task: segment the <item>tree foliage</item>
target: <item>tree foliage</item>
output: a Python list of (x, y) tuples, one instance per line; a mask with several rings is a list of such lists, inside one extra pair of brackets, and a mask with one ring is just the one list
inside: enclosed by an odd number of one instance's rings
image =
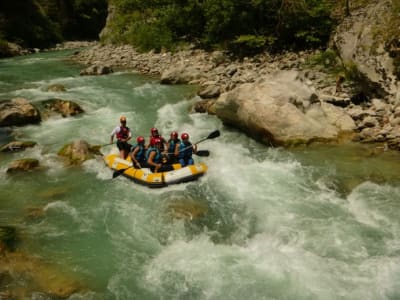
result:
[(0, 36), (6, 41), (15, 42), (23, 46), (28, 47), (44, 48), (52, 45), (65, 39), (97, 39), (99, 33), (104, 26), (107, 15), (107, 0), (2, 0), (0, 3)]
[[(331, 14), (336, 2), (332, 0), (145, 0), (110, 0), (110, 4), (114, 6), (117, 12), (112, 25), (114, 29), (112, 35), (116, 35), (115, 39), (121, 42), (134, 41), (136, 46), (146, 49), (145, 45), (156, 44), (167, 40), (168, 44), (159, 45), (154, 48), (159, 49), (176, 45), (182, 41), (198, 43), (204, 47), (226, 47), (230, 45), (237, 49), (241, 43), (251, 52), (251, 48), (254, 44), (254, 50), (261, 51), (265, 46), (271, 50), (294, 49), (301, 49), (325, 45), (334, 24)], [(143, 35), (143, 28), (147, 28), (149, 34)], [(155, 36), (158, 34), (169, 37), (166, 39)], [(153, 43), (147, 43), (150, 38), (154, 39)], [(126, 19), (127, 15), (136, 17)]]

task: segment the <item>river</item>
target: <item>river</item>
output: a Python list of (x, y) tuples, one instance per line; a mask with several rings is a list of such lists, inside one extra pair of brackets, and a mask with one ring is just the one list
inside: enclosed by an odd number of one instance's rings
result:
[[(69, 299), (362, 299), (400, 299), (400, 153), (392, 151), (378, 152), (375, 145), (314, 146), (293, 149), (267, 148), (234, 129), (225, 127), (214, 115), (188, 113), (196, 99), (193, 86), (161, 86), (157, 78), (146, 77), (129, 70), (119, 70), (106, 76), (78, 76), (82, 67), (67, 59), (73, 50), (42, 53), (0, 60), (0, 100), (23, 96), (33, 103), (56, 97), (77, 102), (85, 110), (84, 114), (70, 118), (51, 117), (40, 124), (14, 128), (12, 137), (4, 127), (0, 132), (0, 145), (15, 139), (36, 141), (38, 145), (23, 152), (0, 153), (0, 224), (17, 227), (19, 239), (17, 250), (38, 258), (77, 278), (84, 288), (71, 295)], [(106, 144), (121, 115), (125, 115), (134, 135), (149, 136), (151, 127), (156, 126), (166, 138), (172, 130), (189, 133), (193, 142), (201, 140), (216, 129), (220, 130), (221, 137), (199, 143), (199, 150), (210, 150), (210, 157), (194, 157), (208, 165), (208, 173), (197, 181), (154, 190), (135, 184), (122, 176), (112, 179), (112, 171), (106, 167), (101, 157), (87, 161), (80, 167), (65, 167), (57, 152), (62, 146), (76, 139), (83, 139), (92, 144)], [(44, 170), (11, 176), (6, 174), (7, 165), (13, 160), (27, 157), (38, 158)], [(17, 283), (0, 284), (0, 292), (27, 285), (26, 278)], [(46, 87), (52, 84), (63, 84), (66, 92), (47, 92)], [(38, 297), (33, 286), (26, 294), (28, 299), (51, 299), (44, 294)], [(104, 154), (117, 149), (112, 144), (101, 149)]]

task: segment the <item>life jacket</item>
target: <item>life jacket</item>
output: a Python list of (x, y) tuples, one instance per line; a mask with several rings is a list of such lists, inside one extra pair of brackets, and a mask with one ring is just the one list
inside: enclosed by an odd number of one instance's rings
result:
[(187, 142), (187, 144), (186, 145), (183, 141), (180, 143), (179, 150), (179, 154), (178, 158), (181, 159), (186, 159), (191, 157), (193, 153), (193, 147), (189, 147), (193, 144), (191, 142)]
[(144, 160), (145, 158), (145, 154), (146, 154), (145, 150), (145, 146), (142, 144), (137, 144), (132, 148), (132, 152), (138, 147), (139, 147), (139, 151), (136, 153), (135, 157), (138, 162), (139, 160), (139, 162)]
[(160, 163), (161, 161), (161, 153), (159, 149), (157, 147), (151, 146), (151, 147), (147, 149), (146, 154), (146, 162), (149, 158), (150, 154), (152, 151), (156, 151), (156, 155), (154, 157), (153, 161), (156, 163)]
[(179, 139), (175, 140), (173, 139), (171, 139), (168, 141), (169, 145), (168, 153), (172, 154), (174, 153), (176, 144), (180, 143), (179, 144), (182, 142)]
[(121, 126), (119, 131), (116, 135), (116, 136), (119, 141), (121, 139), (125, 139), (129, 137), (129, 131), (130, 131), (128, 127), (123, 127)]

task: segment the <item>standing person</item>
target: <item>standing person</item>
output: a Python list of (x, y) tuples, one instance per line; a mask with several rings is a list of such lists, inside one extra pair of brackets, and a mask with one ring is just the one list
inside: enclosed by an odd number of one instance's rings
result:
[(162, 162), (162, 154), (161, 150), (162, 142), (160, 138), (153, 138), (149, 147), (146, 152), (146, 161), (148, 166), (150, 167), (151, 171), (155, 173), (160, 172), (172, 170), (172, 167), (169, 165), (163, 165)]
[(178, 160), (180, 164), (184, 167), (188, 165), (193, 165), (194, 161), (192, 157), (192, 154), (197, 152), (197, 146), (196, 144), (192, 144), (189, 139), (189, 135), (186, 133), (182, 133), (181, 138), (181, 142), (179, 147)]
[(145, 159), (146, 149), (145, 140), (143, 136), (139, 136), (138, 138), (137, 136), (137, 144), (132, 147), (132, 151), (130, 155), (135, 168), (141, 168), (143, 164), (144, 164), (146, 160)]
[(179, 151), (179, 147), (181, 142), (179, 138), (178, 137), (178, 132), (174, 131), (170, 133), (170, 138), (167, 143), (168, 158), (168, 162), (172, 164), (172, 163), (176, 163), (178, 160)]
[(164, 152), (166, 148), (167, 141), (160, 135), (157, 128), (153, 127), (150, 131), (151, 133), (148, 146), (146, 147), (149, 148), (151, 146), (152, 140), (156, 138), (160, 138), (162, 143), (161, 146), (161, 152)]
[(126, 159), (129, 153), (131, 146), (128, 142), (131, 138), (131, 133), (130, 129), (126, 125), (126, 117), (121, 115), (120, 120), (120, 126), (115, 127), (111, 134), (111, 140), (110, 138), (111, 143), (113, 143), (114, 137), (115, 135), (117, 139), (117, 146), (120, 151), (120, 158)]

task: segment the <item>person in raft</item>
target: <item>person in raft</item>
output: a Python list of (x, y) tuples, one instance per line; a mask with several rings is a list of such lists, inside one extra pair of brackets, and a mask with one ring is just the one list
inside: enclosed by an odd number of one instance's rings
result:
[(169, 171), (173, 169), (174, 168), (170, 165), (163, 165), (162, 162), (162, 151), (161, 153), (162, 142), (160, 138), (153, 138), (150, 145), (146, 152), (146, 157), (147, 165), (150, 167), (151, 171), (155, 173), (160, 172)]
[(179, 147), (178, 160), (180, 164), (184, 167), (188, 165), (193, 165), (194, 161), (192, 157), (192, 154), (197, 152), (197, 146), (196, 144), (192, 144), (189, 139), (189, 135), (186, 133), (182, 133), (181, 138), (181, 142)]
[(132, 147), (132, 150), (130, 155), (134, 166), (136, 168), (140, 168), (145, 165), (146, 159), (145, 160), (146, 149), (145, 140), (143, 136), (138, 136), (137, 139), (137, 144)]
[(116, 136), (117, 140), (117, 146), (120, 152), (120, 158), (125, 159), (126, 159), (130, 151), (131, 146), (128, 142), (131, 138), (132, 137), (130, 129), (126, 125), (126, 117), (121, 115), (120, 120), (120, 126), (115, 127), (111, 134), (111, 138), (110, 140), (111, 144), (112, 144), (114, 140), (114, 136)]
[(154, 127), (150, 129), (151, 134), (149, 139), (149, 143), (147, 147), (148, 148), (150, 147), (153, 139), (158, 138), (160, 139), (162, 143), (161, 146), (161, 152), (164, 152), (166, 148), (167, 141), (160, 135), (158, 129)]
[(168, 163), (176, 163), (178, 160), (179, 151), (179, 147), (181, 142), (178, 136), (178, 132), (174, 131), (170, 133), (170, 138), (167, 143), (167, 148), (168, 154), (167, 152), (168, 158)]

